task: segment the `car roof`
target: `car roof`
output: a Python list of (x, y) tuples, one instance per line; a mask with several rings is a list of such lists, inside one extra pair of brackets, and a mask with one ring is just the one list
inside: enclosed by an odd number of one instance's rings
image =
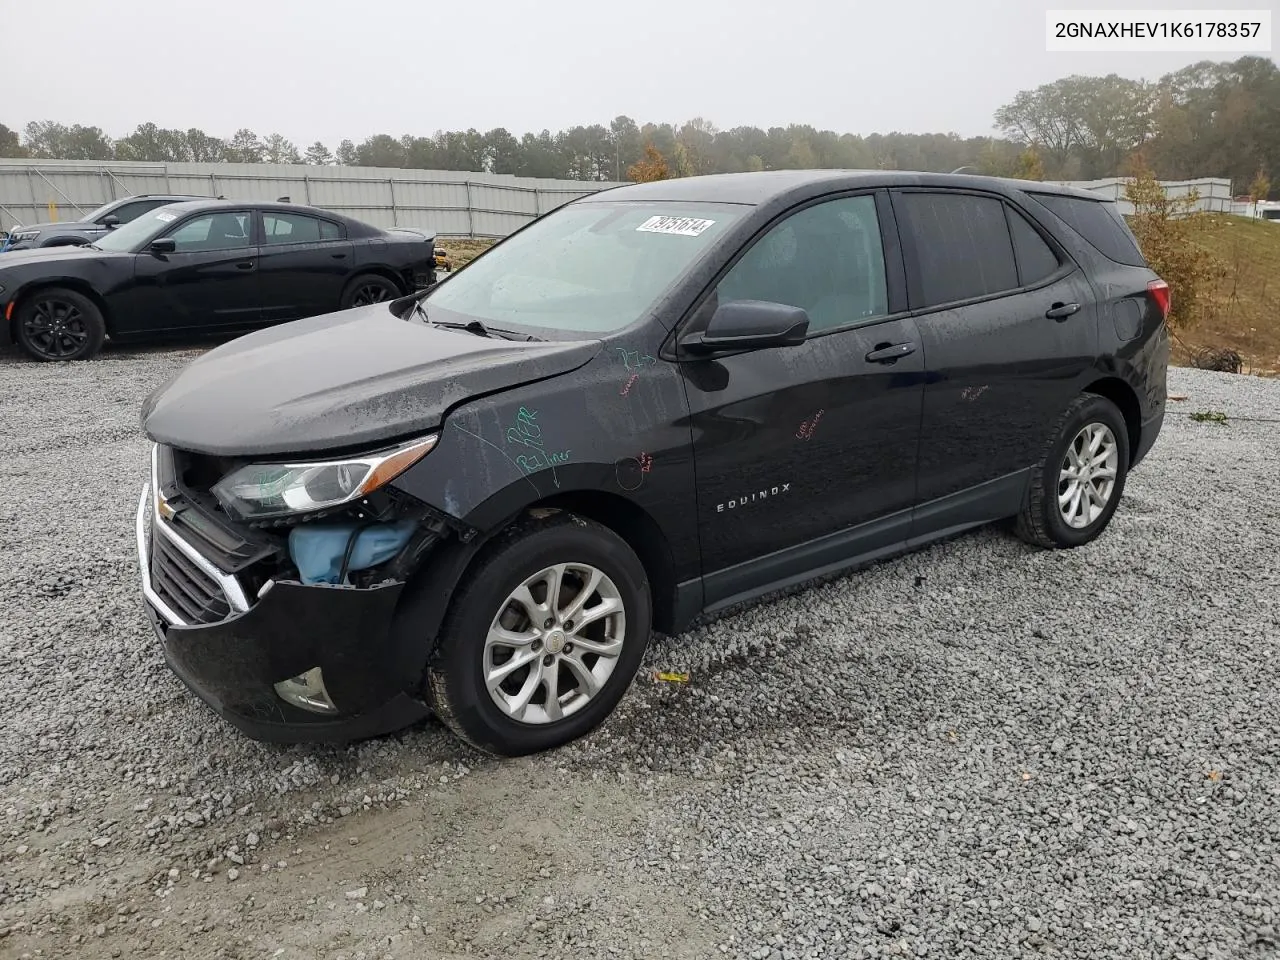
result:
[(771, 171), (704, 175), (625, 185), (600, 191), (582, 198), (576, 202), (649, 201), (694, 201), (760, 205), (795, 194), (798, 198), (845, 189), (900, 186), (933, 186), (990, 190), (1002, 193), (1021, 191), (1061, 194), (1097, 201), (1105, 198), (1080, 189), (1060, 184), (976, 175), (884, 170), (779, 170)]
[(198, 199), (179, 202), (168, 205), (167, 209), (179, 215), (200, 212), (205, 210), (214, 211), (221, 209), (243, 209), (247, 207), (260, 210), (265, 213), (276, 212), (322, 217), (340, 222), (350, 227), (362, 227), (370, 231), (378, 232), (378, 228), (329, 210), (303, 204), (242, 200), (220, 199)]

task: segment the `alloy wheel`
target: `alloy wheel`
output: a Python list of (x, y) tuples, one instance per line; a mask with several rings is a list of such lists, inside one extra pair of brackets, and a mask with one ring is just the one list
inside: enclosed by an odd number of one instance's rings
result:
[(1094, 421), (1082, 427), (1068, 447), (1060, 471), (1058, 486), (1058, 503), (1061, 516), (1069, 527), (1082, 530), (1096, 521), (1106, 508), (1114, 491), (1119, 463), (1119, 446), (1111, 427)]
[(390, 299), (390, 294), (384, 285), (373, 283), (368, 283), (357, 288), (352, 301), (353, 306), (363, 306), (385, 301)]
[(626, 630), (626, 613), (620, 590), (605, 573), (590, 564), (560, 563), (540, 570), (511, 592), (491, 624), (484, 643), (483, 660), (484, 684), (495, 704), (511, 719), (530, 724), (552, 724), (582, 709), (599, 693), (613, 672), (623, 648)]
[(35, 301), (33, 308), (23, 321), (23, 333), (26, 341), (34, 351), (49, 359), (64, 359), (75, 355), (84, 347), (90, 337), (84, 316), (76, 305), (62, 299), (51, 298)]

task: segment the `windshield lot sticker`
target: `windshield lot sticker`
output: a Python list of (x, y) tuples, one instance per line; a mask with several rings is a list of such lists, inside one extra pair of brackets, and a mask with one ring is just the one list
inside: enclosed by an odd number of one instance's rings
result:
[(696, 237), (716, 222), (712, 220), (683, 217), (676, 217), (659, 215), (650, 218), (636, 228), (637, 232), (649, 232), (673, 235)]
[(156, 214), (155, 219), (164, 222), (169, 222), (176, 219), (176, 215), (166, 212), (161, 212)]
[(506, 439), (509, 444), (523, 445), (527, 449), (515, 458), (515, 462), (526, 475), (545, 469), (551, 469), (554, 484), (557, 488), (561, 485), (555, 467), (569, 462), (571, 451), (548, 452), (544, 449), (541, 431), (536, 422), (538, 413), (521, 406), (517, 413), (515, 424), (507, 430)]

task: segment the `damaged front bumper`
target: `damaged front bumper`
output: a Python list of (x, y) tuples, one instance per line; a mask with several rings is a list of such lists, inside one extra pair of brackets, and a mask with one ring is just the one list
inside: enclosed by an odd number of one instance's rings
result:
[(135, 524), (144, 606), (170, 667), (187, 686), (232, 725), (254, 739), (275, 742), (343, 742), (389, 733), (426, 717), (427, 707), (407, 692), (416, 688), (414, 652), (397, 648), (390, 629), (404, 582), (394, 581), (366, 588), (270, 580), (253, 597), (247, 595), (240, 578), (216, 567), (163, 516), (155, 475), (143, 489)]

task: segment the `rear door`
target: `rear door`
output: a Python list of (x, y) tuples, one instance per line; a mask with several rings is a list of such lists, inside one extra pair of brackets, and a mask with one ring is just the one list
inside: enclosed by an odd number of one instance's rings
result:
[(928, 367), (921, 434), (917, 526), (921, 530), (998, 518), (1022, 495), (1023, 471), (1037, 460), (1053, 424), (1079, 388), (1081, 377), (1093, 364), (1097, 349), (1097, 316), (1092, 286), (1050, 234), (1002, 197), (977, 192), (906, 188), (894, 191), (893, 201), (902, 233), (908, 289)]
[(337, 221), (296, 213), (265, 210), (261, 212), (262, 243), (259, 258), (260, 283), (264, 322), (286, 321), (338, 310), (344, 284), (352, 269), (352, 243), (345, 238), (344, 228)]
[[(230, 330), (256, 326), (261, 314), (257, 269), (258, 253), (252, 209), (230, 209), (194, 214), (178, 222), (162, 236), (173, 238), (177, 246), (173, 253), (138, 253), (135, 258), (135, 281), (131, 309), (116, 324), (122, 333), (171, 331)], [(161, 210), (155, 216), (173, 216)]]
[(910, 525), (923, 390), (923, 361), (914, 320), (907, 316), (901, 261), (886, 193), (865, 193), (822, 200), (790, 213), (762, 234), (726, 273), (689, 321), (695, 326), (728, 300), (772, 301), (805, 308), (810, 318), (809, 337), (803, 345), (748, 351), (711, 360), (690, 359), (682, 364), (692, 421), (705, 597), (707, 605), (906, 539)]

